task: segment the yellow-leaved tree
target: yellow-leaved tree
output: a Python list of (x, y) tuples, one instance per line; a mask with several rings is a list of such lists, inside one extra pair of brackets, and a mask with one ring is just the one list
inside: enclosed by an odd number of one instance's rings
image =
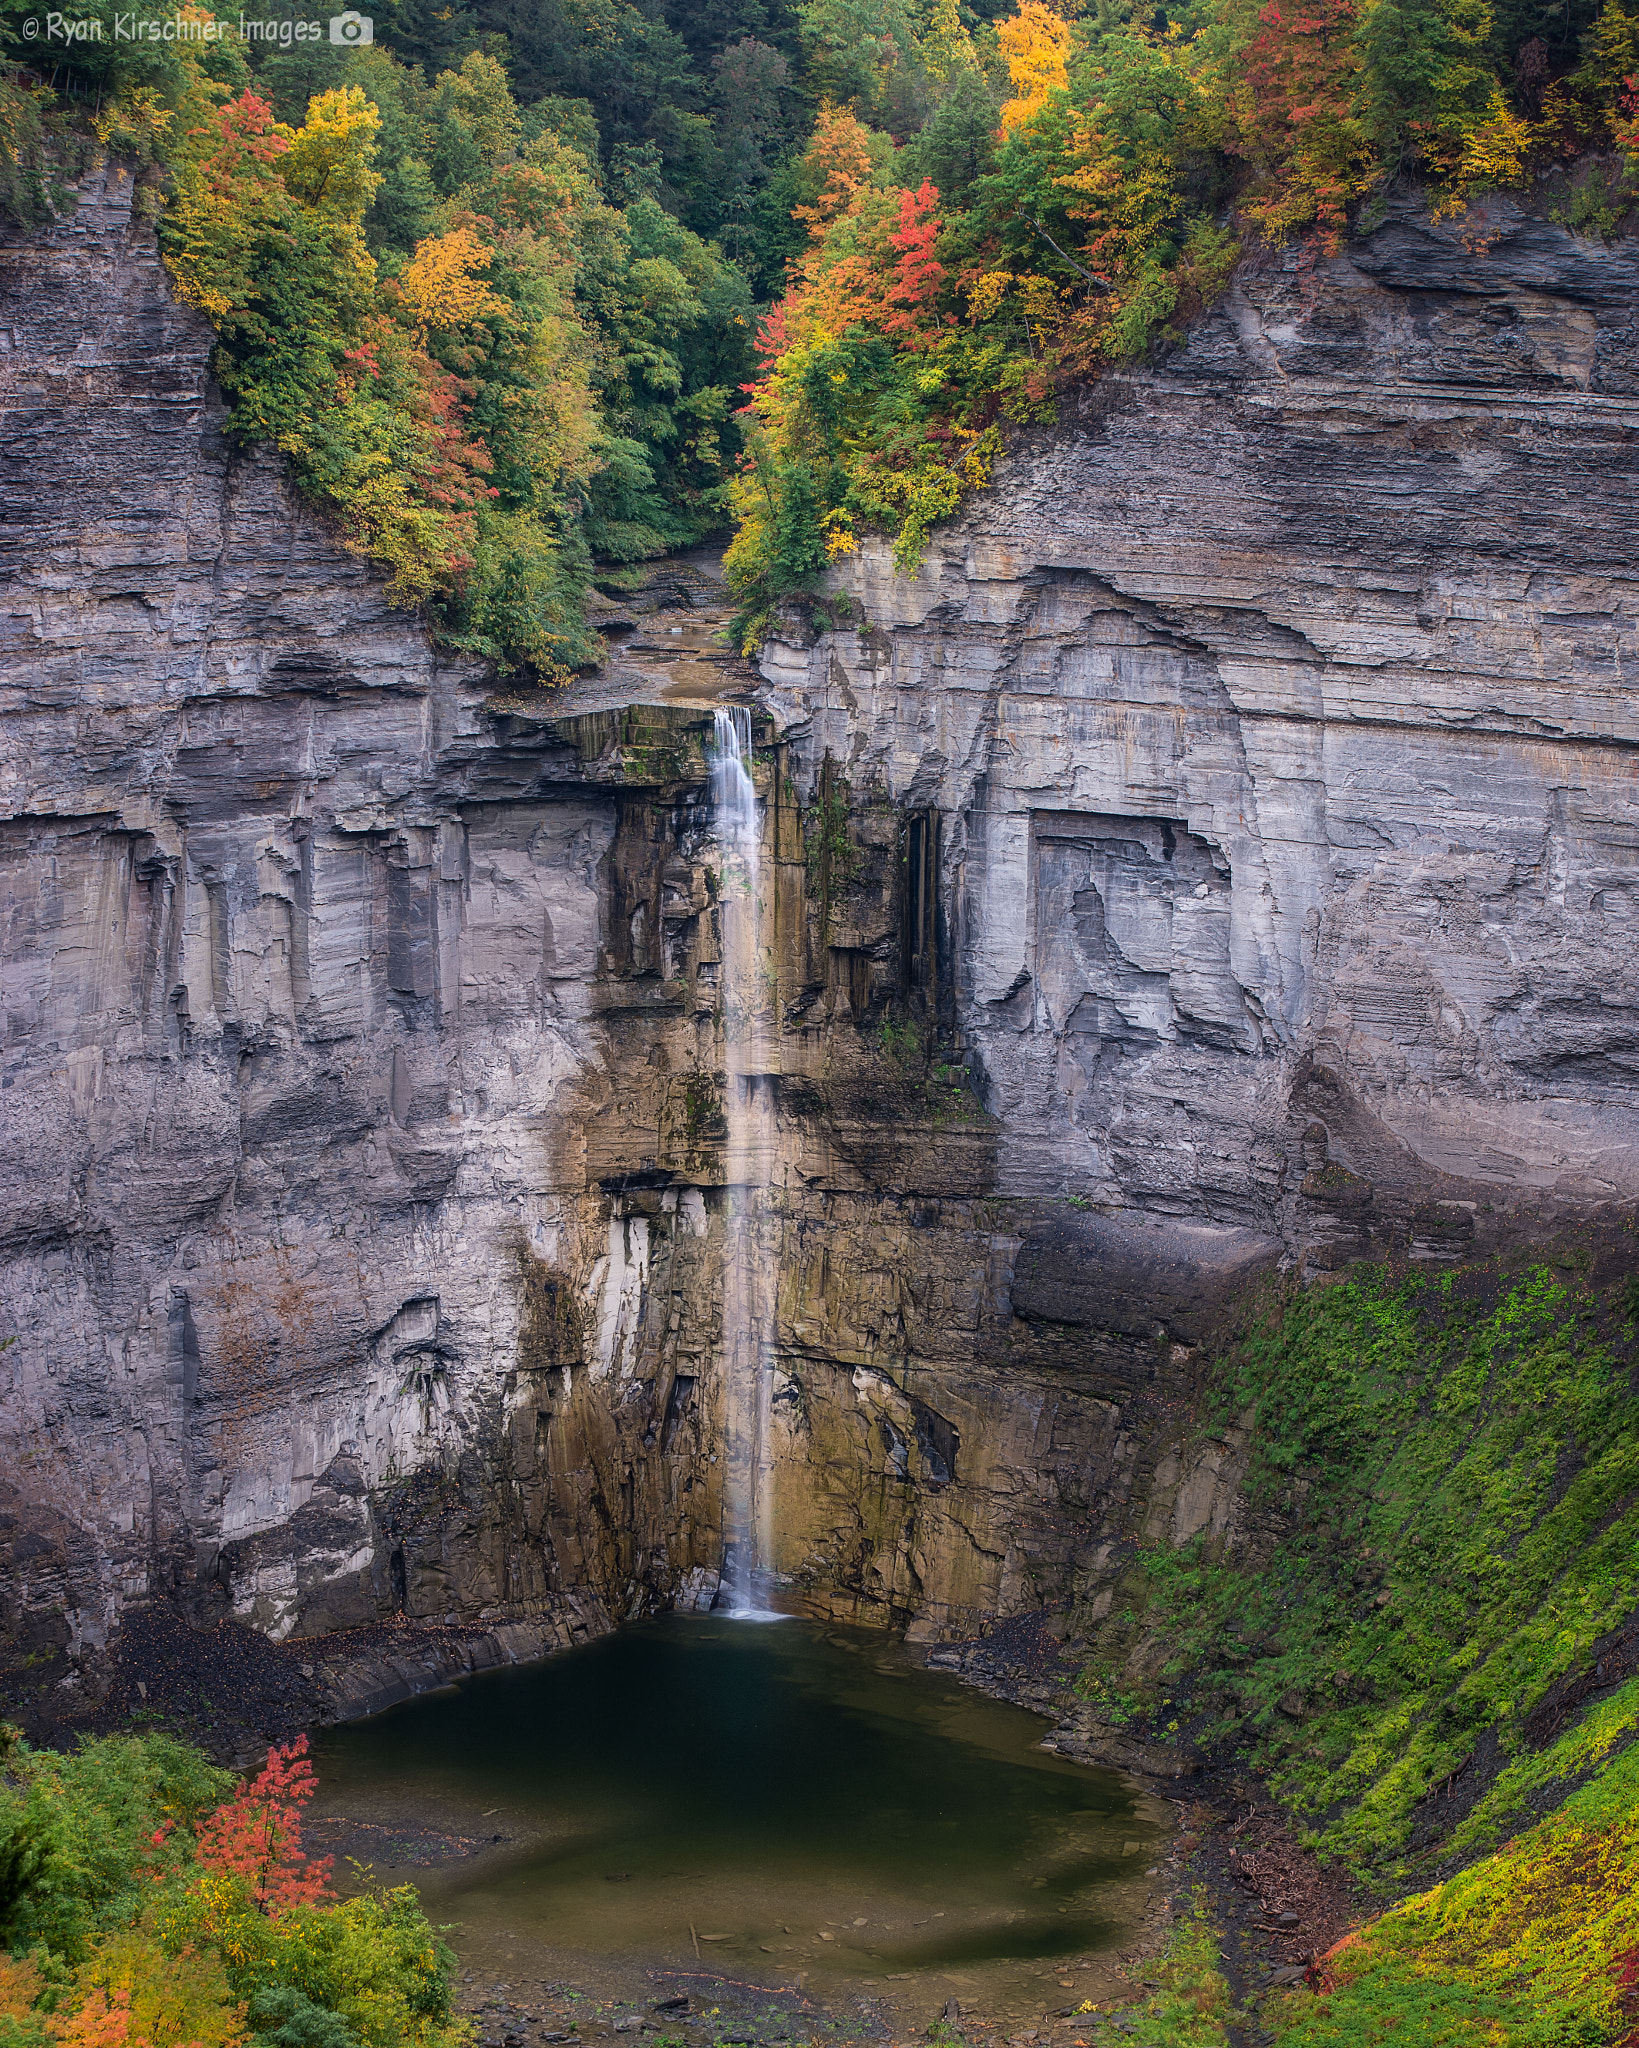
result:
[(319, 214), (359, 226), (383, 181), (372, 165), (380, 124), (380, 112), (357, 85), (318, 94), (310, 103), (307, 119), (301, 130), (281, 129), (287, 145), (278, 170), (286, 189), (301, 204)]
[(471, 226), (459, 226), (442, 235), (421, 240), (399, 282), (406, 303), (415, 320), (431, 329), (450, 329), (488, 314), (504, 312), (505, 305), (478, 273), (490, 262), (490, 250)]
[(1038, 0), (1026, 0), (1017, 13), (997, 25), (997, 41), (1007, 64), (1014, 95), (1001, 108), (1001, 123), (1004, 134), (1023, 125), (1044, 106), (1052, 93), (1068, 85), (1068, 61), (1074, 43), (1071, 25)]

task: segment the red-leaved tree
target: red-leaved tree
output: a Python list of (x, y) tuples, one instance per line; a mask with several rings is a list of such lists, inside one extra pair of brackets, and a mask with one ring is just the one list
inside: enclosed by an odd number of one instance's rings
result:
[(1639, 170), (1639, 74), (1625, 76), (1618, 98), (1619, 108), (1612, 124), (1615, 140), (1627, 155), (1629, 172)]
[(883, 323), (886, 332), (909, 339), (928, 321), (936, 319), (936, 301), (947, 272), (934, 253), (942, 223), (937, 214), (941, 194), (926, 178), (916, 192), (900, 190), (898, 226), (888, 237), (896, 256), (893, 280), (886, 295), (895, 309)]
[(308, 1758), (305, 1734), (286, 1747), (271, 1747), (263, 1770), (205, 1820), (198, 1835), (197, 1858), (204, 1867), (229, 1872), (247, 1879), (259, 1909), (270, 1916), (298, 1904), (318, 1903), (329, 1897), (333, 1858), (308, 1858), (302, 1848), (301, 1815), (316, 1790), (316, 1780)]
[(1263, 175), (1263, 189), (1249, 198), (1243, 209), (1275, 239), (1312, 223), (1320, 229), (1328, 249), (1336, 249), (1347, 226), (1347, 204), (1370, 178), (1371, 145), (1357, 105), (1357, 82), (1362, 62), (1355, 41), (1358, 10), (1354, 0), (1268, 0), (1258, 13), (1259, 31), (1246, 53), (1239, 152), (1250, 157)]

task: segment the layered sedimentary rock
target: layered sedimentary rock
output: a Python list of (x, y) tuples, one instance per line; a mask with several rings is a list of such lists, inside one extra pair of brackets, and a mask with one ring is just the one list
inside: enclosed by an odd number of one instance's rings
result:
[(1110, 376), (1078, 397), (904, 579), (873, 546), (848, 567), (861, 629), (771, 651), (772, 702), (808, 752), (941, 818), (949, 967), (960, 1020), (1002, 1128), (998, 1184), (1269, 1233), (1315, 1264), (1375, 1247), (1449, 1252), (1497, 1213), (1631, 1200), (1639, 1188), (1634, 1112), (1639, 1075), (1639, 251), (1590, 243), (1500, 200), (1485, 213), (1438, 226), (1408, 208), (1342, 255), (1249, 261), (1223, 304), (1160, 372)]
[[(766, 1253), (780, 1274), (773, 1435), (777, 1566), (816, 1607), (945, 1633), (1075, 1594), (1090, 1613), (1135, 1539), (1235, 1538), (1237, 1448), (1178, 1441), (1193, 1355), (1226, 1288), (1278, 1261), (1328, 1267), (1368, 1249), (1435, 1259), (1636, 1193), (1636, 324), (1635, 258), (1508, 212), (1459, 230), (1407, 215), (1331, 261), (1248, 266), (1227, 302), (1162, 369), (1106, 379), (1020, 450), (909, 580), (871, 550), (845, 569), (857, 626), (770, 647), (756, 728), (765, 825), (766, 1070), (754, 1078)], [(126, 180), (104, 174), (63, 228), (1, 251), (6, 523), (3, 1223), (6, 1626), (31, 1654), (97, 1646), (129, 1599), (165, 1596), (304, 1638), (382, 1616), (523, 1622), (553, 1641), (665, 1602), (710, 1600), (721, 1562), (724, 1089), (715, 849), (704, 756), (714, 694), (754, 685), (688, 621), (708, 585), (683, 571), (602, 676), (555, 698), (444, 659), (261, 456), (224, 443), (203, 324), (174, 303)]]
[[(124, 1598), (161, 1588), (211, 1592), (272, 1632), (341, 1626), (385, 1612), (534, 1614), (562, 1633), (598, 1626), (629, 1584), (670, 1583), (691, 1558), (695, 1524), (653, 1465), (634, 1488), (632, 1450), (648, 1420), (573, 1381), (582, 1311), (563, 1292), (571, 1272), (595, 1295), (613, 1238), (568, 1108), (591, 1061), (606, 897), (601, 881), (621, 806), (570, 741), (513, 754), (479, 671), (439, 661), (424, 631), (290, 494), (274, 461), (229, 451), (208, 377), (209, 330), (172, 300), (149, 230), (131, 221), (131, 183), (115, 172), (85, 190), (76, 218), (48, 238), (6, 249), (5, 1221), (12, 1626), (77, 1645), (102, 1640)], [(87, 1538), (68, 1560), (52, 1518), (64, 1516)]]

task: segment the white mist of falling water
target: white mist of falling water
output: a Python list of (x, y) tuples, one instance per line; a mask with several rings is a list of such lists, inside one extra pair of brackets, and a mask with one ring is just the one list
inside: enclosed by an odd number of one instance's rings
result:
[(743, 706), (716, 709), (711, 787), (722, 868), (718, 892), (721, 957), (719, 986), (725, 1047), (726, 1193), (722, 1303), (726, 1390), (725, 1544), (731, 1559), (728, 1590), (736, 1619), (775, 1619), (757, 1575), (771, 1564), (772, 1505), (768, 1466), (774, 1312), (773, 1265), (765, 1239), (764, 1202), (772, 1159), (763, 1039), (766, 1000), (761, 939), (760, 824), (752, 774), (750, 715)]

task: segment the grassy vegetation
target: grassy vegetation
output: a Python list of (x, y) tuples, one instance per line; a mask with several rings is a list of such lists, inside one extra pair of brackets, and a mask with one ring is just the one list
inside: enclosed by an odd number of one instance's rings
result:
[(1283, 2048), (1357, 2048), (1380, 2042), (1428, 2044), (1520, 2044), (1520, 2048), (1622, 2042), (1634, 2036), (1639, 1953), (1639, 1750), (1629, 1749), (1602, 1776), (1573, 1794), (1555, 1814), (1484, 1861), (1383, 1916), (1344, 1943), (1326, 1960), (1323, 1994), (1288, 1993), (1262, 2015)]
[[(1618, 1747), (1639, 1720), (1639, 1688), (1626, 1688), (1554, 1743), (1531, 1739), (1527, 1723), (1550, 1685), (1589, 1664), (1595, 1643), (1639, 1607), (1639, 1403), (1634, 1396), (1635, 1292), (1631, 1282), (1598, 1294), (1575, 1269), (1537, 1265), (1523, 1271), (1360, 1272), (1340, 1284), (1281, 1290), (1257, 1304), (1214, 1365), (1206, 1405), (1208, 1433), (1249, 1430), (1249, 1541), (1219, 1557), (1196, 1545), (1148, 1552), (1137, 1567), (1135, 1627), (1169, 1645), (1170, 1713), (1192, 1712), (1198, 1738), (1253, 1760), (1296, 1811), (1311, 1816), (1317, 1844), (1362, 1875), (1398, 1883), (1427, 1869), (1429, 1856), (1489, 1847), (1535, 1792), (1572, 1779)], [(1419, 1808), (1433, 1787), (1459, 1782), (1468, 1768), (1493, 1779), (1446, 1845), (1419, 1841)]]
[(1207, 1912), (1204, 1896), (1198, 1894), (1189, 1910), (1169, 1934), (1150, 1966), (1149, 1994), (1139, 2005), (1122, 2010), (1117, 2021), (1093, 2022), (1088, 2037), (1093, 2048), (1210, 2048), (1223, 2048), (1228, 2039), (1223, 2022), (1232, 2015), (1230, 1989), (1218, 1968), (1219, 1935)]
[(1385, 1896), (1447, 1876), (1351, 1935), (1325, 1963), (1326, 1989), (1282, 1994), (1261, 2013), (1283, 2048), (1375, 2043), (1621, 2044), (1639, 2032), (1639, 1411), (1639, 1279), (1594, 1284), (1592, 1254), (1578, 1249), (1552, 1260), (1443, 1270), (1364, 1268), (1333, 1284), (1270, 1286), (1221, 1335), (1204, 1386), (1198, 1437), (1247, 1447), (1241, 1530), (1232, 1545), (1144, 1549), (1077, 1689), (1109, 1721), (1186, 1733), (1211, 1752), (1255, 1767), (1299, 1818), (1318, 1852)]

